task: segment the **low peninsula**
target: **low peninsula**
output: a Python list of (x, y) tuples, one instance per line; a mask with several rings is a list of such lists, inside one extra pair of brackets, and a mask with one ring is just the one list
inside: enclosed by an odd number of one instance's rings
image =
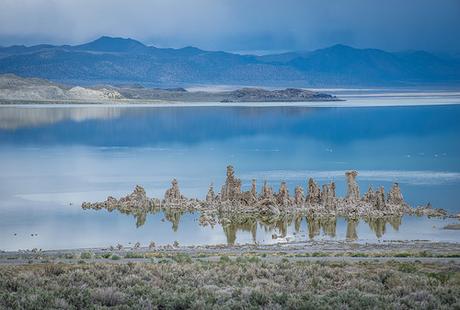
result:
[(250, 102), (307, 102), (342, 101), (337, 97), (329, 94), (297, 88), (276, 89), (272, 90), (267, 89), (246, 87), (232, 90), (218, 91), (190, 91), (184, 88), (158, 88), (146, 87), (137, 84), (111, 85), (100, 85), (86, 86), (58, 84), (47, 80), (36, 78), (24, 78), (11, 74), (0, 75), (0, 104), (25, 103), (140, 103), (173, 103), (177, 102), (186, 103), (209, 102), (231, 103)]

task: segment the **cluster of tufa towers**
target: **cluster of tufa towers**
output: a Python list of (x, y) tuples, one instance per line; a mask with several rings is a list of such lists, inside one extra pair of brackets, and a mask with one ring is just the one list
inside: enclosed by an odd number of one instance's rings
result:
[[(321, 189), (318, 185), (311, 177), (307, 184), (307, 194), (305, 197), (303, 188), (300, 186), (296, 186), (294, 196), (290, 196), (287, 186), (285, 182), (281, 182), (278, 192), (274, 192), (272, 187), (265, 181), (260, 193), (257, 192), (256, 183), (256, 179), (252, 179), (250, 191), (241, 191), (241, 180), (234, 175), (234, 168), (231, 166), (227, 166), (226, 180), (221, 189), (220, 194), (215, 194), (212, 183), (205, 198), (208, 204), (230, 203), (245, 206), (263, 205), (268, 206), (274, 206), (279, 208), (298, 207), (322, 207), (328, 209), (334, 209), (339, 205), (348, 205), (352, 206), (369, 205), (378, 210), (383, 210), (389, 205), (406, 205), (405, 203), (398, 183), (394, 183), (386, 198), (383, 186), (374, 191), (371, 186), (362, 198), (356, 178), (358, 174), (356, 171), (349, 171), (345, 173), (347, 184), (347, 195), (343, 198), (336, 197), (336, 187), (334, 181), (327, 184), (323, 184)], [(179, 203), (187, 199), (180, 192), (178, 184), (176, 179), (173, 179), (171, 188), (166, 191), (164, 199), (165, 203)]]

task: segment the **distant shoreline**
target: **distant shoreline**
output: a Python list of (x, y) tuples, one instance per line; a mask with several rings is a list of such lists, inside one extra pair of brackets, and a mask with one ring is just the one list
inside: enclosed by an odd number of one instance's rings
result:
[(370, 107), (427, 106), (437, 106), (460, 105), (460, 95), (459, 97), (439, 98), (410, 98), (386, 98), (382, 97), (368, 98), (347, 98), (347, 100), (325, 101), (285, 101), (263, 102), (200, 102), (175, 101), (133, 99), (103, 100), (21, 100), (6, 100), (0, 99), (0, 107), (84, 107), (301, 107), (324, 108), (347, 108)]

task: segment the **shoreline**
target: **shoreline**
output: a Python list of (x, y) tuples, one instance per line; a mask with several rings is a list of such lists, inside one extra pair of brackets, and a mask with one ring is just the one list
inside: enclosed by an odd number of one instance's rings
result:
[(150, 247), (125, 247), (121, 248), (105, 247), (52, 250), (28, 250), (6, 251), (0, 252), (0, 265), (8, 265), (29, 264), (33, 262), (50, 261), (68, 263), (75, 263), (83, 259), (96, 262), (112, 261), (111, 256), (116, 255), (120, 257), (119, 262), (150, 262), (152, 258), (172, 257), (178, 255), (187, 255), (194, 259), (217, 259), (222, 256), (256, 256), (262, 259), (266, 258), (314, 260), (322, 259), (337, 260), (364, 260), (375, 259), (414, 260), (419, 258), (434, 260), (453, 260), (460, 261), (460, 242), (440, 242), (423, 240), (401, 241), (396, 240), (372, 243), (364, 243), (345, 241), (301, 241), (259, 245), (255, 244), (244, 244), (230, 245), (218, 244), (214, 245), (180, 246), (166, 245)]
[(454, 95), (447, 93), (439, 93), (439, 95), (421, 96), (416, 93), (407, 93), (406, 96), (387, 96), (383, 94), (348, 95), (333, 100), (319, 101), (321, 100), (309, 101), (243, 101), (239, 102), (199, 101), (174, 101), (150, 99), (82, 100), (12, 100), (0, 99), (0, 107), (107, 107), (209, 107), (295, 107), (328, 108), (348, 108), (371, 107), (398, 107), (421, 106), (437, 106), (460, 105), (460, 96), (456, 92)]

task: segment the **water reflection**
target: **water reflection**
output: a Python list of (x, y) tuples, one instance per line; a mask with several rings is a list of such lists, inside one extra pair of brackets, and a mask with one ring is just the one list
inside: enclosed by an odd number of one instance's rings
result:
[(0, 129), (11, 130), (27, 127), (37, 127), (54, 124), (60, 122), (66, 121), (79, 122), (94, 120), (107, 120), (119, 118), (122, 114), (122, 109), (115, 107), (70, 107), (62, 108), (54, 107), (50, 108), (34, 107), (10, 107), (1, 107), (0, 114)]
[(368, 224), (370, 228), (375, 234), (377, 238), (382, 238), (386, 231), (386, 224), (390, 224), (395, 231), (398, 231), (401, 224), (401, 217), (391, 217), (389, 218), (385, 218), (369, 219), (365, 220)]
[[(314, 240), (318, 238), (337, 239), (337, 226), (339, 221), (346, 221), (345, 241), (354, 241), (359, 240), (358, 228), (361, 220), (366, 223), (377, 239), (381, 239), (386, 233), (387, 225), (391, 226), (393, 231), (397, 232), (402, 224), (402, 216), (357, 219), (358, 218), (345, 218), (330, 216), (315, 217), (310, 215), (306, 216), (299, 214), (291, 214), (273, 217), (257, 217), (253, 215), (243, 214), (237, 214), (219, 213), (217, 221), (214, 225), (208, 221), (206, 223), (199, 221), (193, 225), (207, 226), (210, 224), (212, 230), (217, 230), (221, 229), (225, 236), (227, 245), (233, 245), (237, 243), (237, 237), (239, 233), (249, 233), (251, 237), (252, 242), (256, 243), (258, 239), (258, 231), (261, 230), (263, 235), (271, 235), (272, 239), (277, 240), (284, 240), (293, 231), (297, 235), (302, 235), (303, 231), (303, 222), (306, 226), (305, 235), (310, 240)], [(174, 209), (167, 209), (153, 208), (147, 212), (145, 211), (128, 212), (130, 211), (120, 211), (121, 213), (134, 216), (136, 228), (140, 228), (144, 225), (149, 214), (156, 214), (161, 213), (164, 217), (160, 220), (172, 223), (171, 229), (173, 233), (179, 230), (181, 219), (185, 213), (194, 214), (200, 216), (199, 212), (191, 212)]]

